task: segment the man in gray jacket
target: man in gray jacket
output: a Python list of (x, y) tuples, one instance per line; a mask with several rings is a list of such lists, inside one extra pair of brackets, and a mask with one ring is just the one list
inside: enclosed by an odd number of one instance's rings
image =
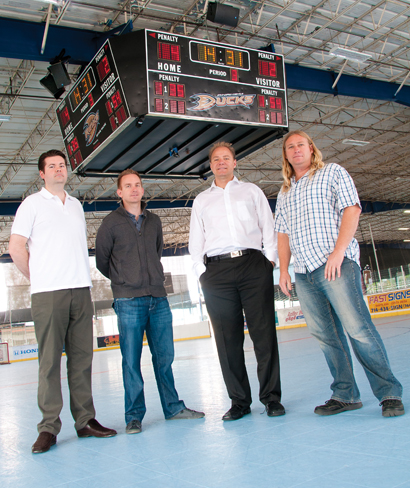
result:
[(141, 423), (146, 411), (140, 362), (142, 350), (144, 331), (151, 351), (154, 370), (165, 419), (195, 419), (204, 417), (204, 413), (188, 409), (178, 395), (175, 388), (172, 367), (174, 355), (172, 324), (172, 316), (165, 290), (163, 269), (160, 261), (163, 247), (162, 225), (159, 217), (145, 209), (145, 204), (141, 200), (144, 193), (140, 176), (135, 170), (127, 169), (119, 175), (117, 183), (117, 193), (122, 201), (120, 207), (108, 215), (103, 221), (97, 234), (96, 247), (96, 264), (100, 272), (110, 280), (114, 298), (114, 308), (118, 318), (125, 394), (125, 417), (127, 434), (141, 433)]

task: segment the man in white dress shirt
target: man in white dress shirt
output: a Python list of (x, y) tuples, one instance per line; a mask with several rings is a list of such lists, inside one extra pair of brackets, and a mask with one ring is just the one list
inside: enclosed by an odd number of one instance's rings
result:
[(277, 256), (277, 243), (272, 212), (264, 194), (256, 185), (239, 181), (234, 175), (236, 164), (234, 147), (229, 143), (219, 142), (211, 147), (209, 155), (211, 169), (216, 178), (210, 188), (196, 197), (192, 209), (190, 231), (189, 248), (194, 264), (194, 270), (201, 283), (207, 308), (213, 327), (223, 376), (232, 405), (222, 420), (237, 420), (250, 413), (250, 406), (252, 402), (251, 390), (245, 364), (243, 345), (244, 341), (244, 313), (257, 360), (257, 372), (260, 385), (259, 398), (266, 408), (268, 416), (285, 415), (285, 408), (280, 404), (281, 396), (279, 361), (275, 322), (273, 269)]

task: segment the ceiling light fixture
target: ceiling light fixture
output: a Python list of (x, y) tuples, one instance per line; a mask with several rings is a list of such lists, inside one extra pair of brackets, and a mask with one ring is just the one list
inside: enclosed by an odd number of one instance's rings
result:
[(369, 59), (372, 58), (372, 54), (368, 53), (363, 53), (344, 48), (339, 47), (335, 47), (337, 48), (333, 48), (330, 52), (330, 55), (337, 56), (335, 57), (340, 57), (347, 60), (359, 62), (364, 62)]
[(409, 228), (398, 228), (399, 231), (404, 231), (409, 230)]
[(404, 210), (404, 213), (410, 213), (410, 210)]
[(410, 240), (403, 240), (403, 242), (410, 242)]
[(10, 115), (4, 114), (0, 114), (0, 122), (9, 121), (10, 121), (11, 117)]
[(56, 5), (60, 5), (62, 4), (62, 0), (38, 0), (36, 1), (40, 1), (42, 2)]
[(370, 141), (366, 141), (350, 139), (344, 139), (342, 142), (343, 144), (359, 146), (365, 146), (370, 143)]

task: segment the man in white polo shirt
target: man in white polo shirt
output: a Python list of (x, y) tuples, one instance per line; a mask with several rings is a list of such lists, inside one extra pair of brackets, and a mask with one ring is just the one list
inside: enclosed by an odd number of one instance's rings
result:
[(46, 184), (41, 191), (26, 198), (17, 211), (11, 233), (9, 248), (10, 255), (18, 268), (31, 282), (32, 313), (39, 350), (39, 370), (38, 403), (43, 418), (38, 425), (39, 437), (32, 447), (32, 453), (47, 452), (56, 442), (56, 438), (61, 428), (60, 413), (63, 405), (60, 372), (62, 351), (64, 346), (67, 358), (67, 374), (70, 393), (70, 407), (78, 437), (110, 437), (116, 434), (115, 430), (105, 428), (96, 421), (91, 388), (91, 369), (93, 350), (92, 319), (93, 311), (90, 293), (91, 280), (89, 266), (84, 212), (79, 201), (65, 192), (64, 187), (67, 180), (67, 164), (65, 154), (57, 150), (50, 150), (40, 156), (38, 164), (40, 176)]

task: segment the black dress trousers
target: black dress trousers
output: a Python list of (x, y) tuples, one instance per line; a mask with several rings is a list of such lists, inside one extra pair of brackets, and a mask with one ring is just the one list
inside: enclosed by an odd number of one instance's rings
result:
[(259, 399), (265, 405), (272, 401), (280, 401), (281, 397), (279, 358), (275, 322), (273, 275), (273, 266), (260, 251), (239, 257), (210, 262), (200, 279), (208, 312), (212, 323), (223, 376), (232, 405), (237, 404), (245, 407), (250, 405), (252, 401), (249, 381), (246, 369), (243, 346), (244, 342), (244, 310), (250, 336), (253, 342), (257, 363), (257, 372), (260, 385)]

